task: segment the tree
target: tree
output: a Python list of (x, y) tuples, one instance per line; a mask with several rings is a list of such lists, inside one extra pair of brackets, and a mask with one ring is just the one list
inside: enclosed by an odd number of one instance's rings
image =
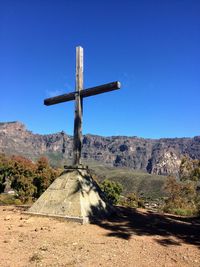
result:
[[(199, 212), (200, 212), (200, 159), (197, 159), (193, 160), (187, 157), (184, 157), (181, 163), (180, 170), (180, 180), (183, 181), (190, 181), (195, 189), (196, 193), (195, 200), (196, 206)], [(190, 194), (191, 196), (191, 193)]]
[(12, 156), (11, 159), (11, 172), (12, 174), (10, 178), (11, 180), (11, 186), (17, 193), (18, 197), (23, 203), (27, 202), (32, 201), (34, 195), (36, 191), (36, 187), (33, 185), (33, 181), (35, 173), (35, 165), (32, 161), (21, 156)]
[(181, 215), (191, 215), (197, 213), (198, 209), (197, 208), (197, 193), (195, 183), (192, 181), (177, 181), (175, 177), (171, 176), (169, 176), (165, 184), (164, 189), (168, 195), (168, 197), (165, 202), (165, 204), (163, 208), (164, 211)]
[(182, 181), (190, 180), (198, 183), (199, 181), (200, 183), (200, 160), (193, 160), (186, 157), (184, 157), (181, 162), (179, 174), (181, 182)]
[(44, 192), (55, 179), (59, 175), (59, 171), (57, 171), (51, 167), (50, 166), (48, 162), (48, 159), (44, 157), (40, 157), (42, 158), (39, 158), (36, 164), (36, 168), (35, 175), (33, 182), (34, 185), (37, 189), (34, 196), (37, 198)]
[(11, 160), (4, 154), (0, 154), (0, 193), (3, 192), (4, 192), (5, 184), (6, 180), (10, 179), (11, 175), (12, 177), (12, 173)]
[(33, 184), (31, 179), (22, 175), (16, 175), (12, 183), (12, 186), (17, 192), (18, 197), (22, 202), (23, 203), (31, 202), (36, 191), (36, 187)]
[(0, 193), (4, 191), (5, 183), (9, 181), (11, 184), (11, 188), (14, 189), (19, 199), (24, 203), (33, 199), (40, 196), (60, 173), (60, 172), (54, 169), (49, 165), (48, 160), (44, 157), (39, 158), (36, 164), (30, 160), (21, 156), (13, 156), (9, 157), (4, 155), (5, 154), (0, 154)]

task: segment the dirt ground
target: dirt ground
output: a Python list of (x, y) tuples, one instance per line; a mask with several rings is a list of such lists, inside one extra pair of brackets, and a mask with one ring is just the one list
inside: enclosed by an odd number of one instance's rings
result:
[(64, 221), (43, 217), (36, 217), (28, 215), (22, 213), (23, 209), (18, 207), (10, 206), (0, 206), (0, 267), (10, 266), (14, 267), (27, 266), (78, 266), (82, 267), (97, 266), (146, 266), (150, 267), (163, 266), (200, 266), (200, 223), (199, 219), (185, 219), (167, 215), (160, 215), (149, 211), (118, 208), (118, 216), (112, 218), (108, 220), (98, 222), (94, 224), (88, 224), (82, 225), (78, 223)]

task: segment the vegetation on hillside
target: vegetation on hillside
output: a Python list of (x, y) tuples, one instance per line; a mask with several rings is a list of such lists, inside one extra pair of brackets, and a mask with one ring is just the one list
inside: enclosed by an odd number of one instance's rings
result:
[(181, 161), (180, 169), (179, 180), (172, 176), (169, 176), (165, 184), (164, 188), (168, 196), (165, 202), (163, 209), (166, 212), (172, 213), (180, 215), (194, 215), (200, 213), (200, 160), (192, 160), (186, 157)]
[(150, 201), (156, 199), (163, 198), (166, 194), (164, 190), (163, 191), (163, 186), (167, 178), (166, 176), (149, 174), (149, 173), (141, 171), (129, 169), (130, 168), (125, 168), (113, 167), (104, 165), (100, 165), (99, 162), (93, 162), (89, 161), (91, 162), (86, 162), (89, 166), (94, 172), (97, 182), (102, 183), (106, 179), (111, 181), (116, 182), (121, 184), (123, 188), (122, 195), (127, 196), (133, 192), (139, 197), (141, 197)]
[[(44, 157), (39, 158), (35, 163), (28, 159), (21, 156), (12, 156), (10, 157), (0, 153), (0, 193), (4, 192), (5, 189), (10, 189), (15, 191), (15, 195), (0, 195), (0, 203), (9, 204), (17, 204), (31, 202), (39, 197), (48, 187), (61, 172), (61, 170), (55, 169), (50, 166), (47, 159)], [(141, 206), (141, 201), (133, 185), (132, 189), (127, 176), (132, 173), (131, 180), (138, 182), (140, 178), (145, 179), (144, 174), (151, 178), (151, 175), (139, 173), (134, 176), (135, 173), (127, 169), (120, 169), (104, 167), (103, 171), (100, 173), (112, 179), (103, 179), (99, 173), (96, 175), (92, 174), (96, 179), (109, 202), (113, 204), (118, 204), (130, 207), (134, 207)], [(121, 174), (125, 179), (119, 179)], [(101, 171), (103, 168), (99, 167)], [(139, 189), (139, 184), (137, 185)]]
[[(179, 179), (173, 176), (165, 177), (151, 176), (151, 175), (139, 172), (132, 172), (126, 169), (111, 168), (103, 166), (92, 166), (96, 174), (96, 179), (104, 192), (109, 202), (129, 207), (144, 207), (144, 201), (154, 199), (158, 196), (162, 199), (165, 195), (165, 202), (163, 207), (163, 211), (180, 215), (192, 215), (200, 213), (200, 160), (193, 160), (185, 157), (181, 162)], [(39, 197), (48, 187), (61, 172), (61, 169), (55, 169), (50, 166), (47, 158), (43, 157), (39, 158), (35, 163), (28, 159), (21, 156), (7, 156), (3, 154), (0, 154), (0, 193), (10, 189), (14, 190), (15, 195), (6, 197), (5, 195), (0, 195), (0, 203), (13, 203), (15, 204), (31, 202)]]

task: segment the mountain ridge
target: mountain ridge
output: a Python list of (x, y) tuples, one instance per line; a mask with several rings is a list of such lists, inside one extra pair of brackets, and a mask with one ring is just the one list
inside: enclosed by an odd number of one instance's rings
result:
[[(85, 136), (94, 136), (106, 138), (109, 137), (113, 137), (129, 138), (133, 138), (149, 140), (156, 140), (154, 141), (173, 139), (187, 139), (200, 138), (200, 135), (195, 135), (191, 137), (186, 136), (180, 137), (162, 137), (158, 138), (142, 137), (138, 136), (124, 135), (101, 135), (89, 133), (86, 133)], [(24, 126), (26, 130), (30, 132), (35, 135), (43, 135), (41, 136), (47, 135), (58, 134), (62, 132), (63, 132), (68, 136), (74, 137), (71, 135), (62, 130), (63, 131), (61, 131), (50, 133), (45, 134), (41, 133), (35, 133), (34, 131), (30, 130), (28, 130), (25, 124), (21, 122), (16, 120), (17, 121), (12, 121), (0, 122), (0, 127), (1, 125), (12, 124), (20, 124)]]
[[(166, 175), (173, 174), (178, 175), (178, 172), (182, 157), (185, 156), (195, 159), (200, 159), (200, 136), (190, 137), (163, 138), (157, 139), (145, 138), (134, 136), (104, 136), (89, 134), (83, 136), (82, 158), (87, 161), (94, 160), (111, 166), (120, 167), (126, 167), (137, 170), (147, 171), (148, 173)], [(73, 137), (63, 132), (64, 131), (51, 134), (38, 134), (28, 130), (24, 124), (18, 121), (14, 121), (12, 122), (0, 122), (0, 152), (7, 154), (19, 154), (32, 159), (35, 159), (42, 155), (45, 155), (51, 159), (53, 157), (59, 160), (72, 160)]]

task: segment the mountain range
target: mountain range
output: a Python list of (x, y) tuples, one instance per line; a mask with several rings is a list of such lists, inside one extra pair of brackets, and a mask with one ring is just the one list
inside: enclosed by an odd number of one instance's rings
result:
[[(88, 134), (83, 136), (82, 159), (87, 162), (93, 161), (110, 166), (119, 167), (126, 167), (135, 170), (145, 171), (152, 174), (165, 175), (173, 174), (177, 175), (178, 173), (181, 160), (184, 156), (194, 159), (200, 159), (200, 136), (196, 136), (192, 138), (173, 138), (151, 139), (146, 139), (137, 137), (119, 136), (112, 136), (106, 137)], [(47, 156), (54, 164), (58, 164), (62, 162), (70, 162), (72, 159), (73, 137), (62, 132), (47, 135), (35, 134), (28, 130), (23, 123), (15, 121), (16, 122), (4, 122), (0, 123), (0, 152), (11, 155), (12, 154), (22, 155), (34, 160), (43, 155)]]

